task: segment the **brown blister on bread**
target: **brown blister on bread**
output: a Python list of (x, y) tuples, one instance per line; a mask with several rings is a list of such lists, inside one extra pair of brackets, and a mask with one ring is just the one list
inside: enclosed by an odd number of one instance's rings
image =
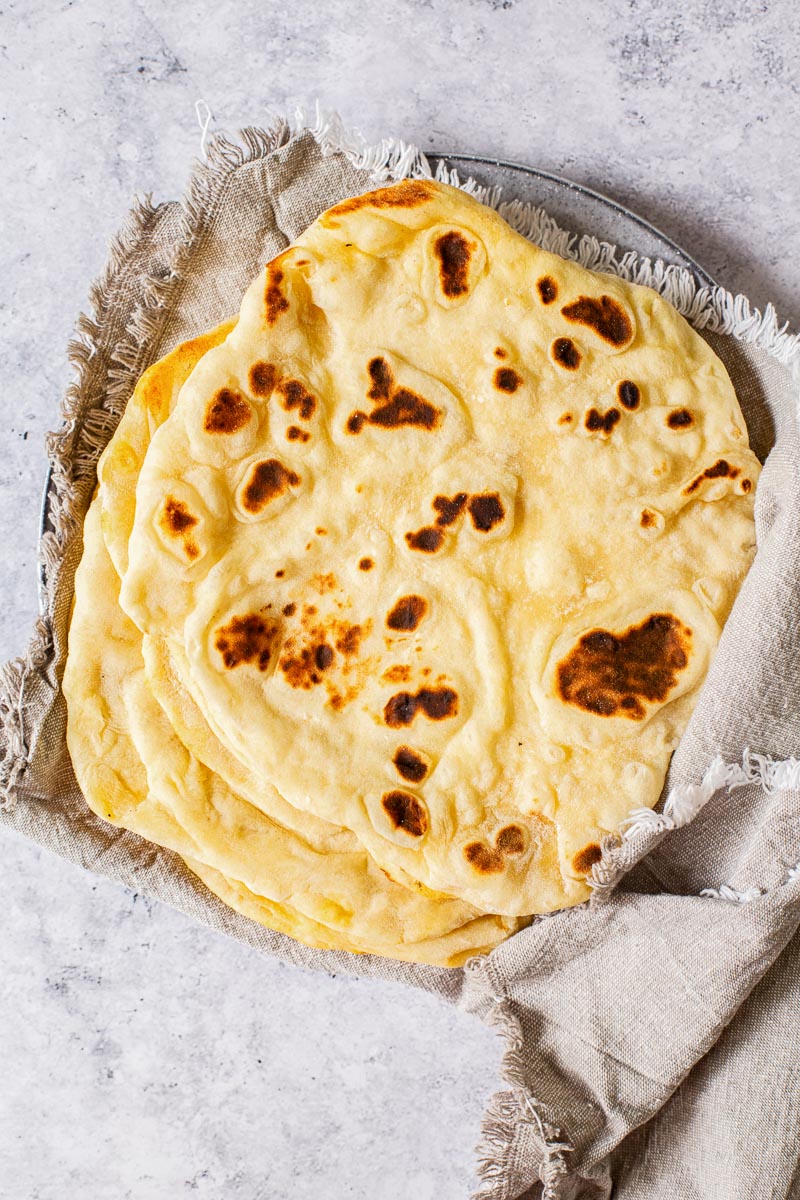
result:
[(590, 843), (581, 850), (576, 853), (572, 860), (572, 865), (576, 874), (585, 875), (590, 873), (595, 863), (599, 862), (602, 857), (602, 851), (600, 845), (596, 843)]
[(573, 371), (578, 369), (582, 360), (582, 356), (572, 340), (566, 337), (559, 337), (552, 342), (551, 353), (554, 362), (564, 369)]
[(349, 417), (346, 424), (346, 428), (349, 433), (358, 434), (361, 430), (367, 419), (367, 415), (362, 411), (355, 411)]
[[(312, 581), (316, 589), (320, 595), (324, 595), (337, 589), (338, 585), (336, 577), (331, 571), (327, 573), (315, 575)], [(317, 529), (316, 533), (324, 532)]]
[[(323, 677), (334, 666), (337, 650), (346, 661), (339, 661), (339, 673), (350, 674), (350, 661), (358, 655), (362, 640), (368, 631), (368, 626), (354, 624), (335, 618), (319, 620), (316, 605), (305, 605), (300, 620), (301, 629), (289, 635), (285, 640), (279, 667), (287, 683), (295, 689), (310, 690), (323, 682)], [(359, 689), (351, 687), (348, 691), (348, 700), (354, 698)], [(341, 706), (334, 703), (334, 709)], [(293, 604), (292, 616), (296, 608)]]
[(281, 379), (276, 389), (281, 399), (282, 407), (288, 412), (297, 411), (300, 418), (305, 421), (310, 420), (316, 410), (317, 400), (302, 381), (292, 378)]
[(284, 273), (277, 259), (269, 263), (266, 268), (266, 284), (264, 296), (266, 321), (269, 326), (274, 325), (282, 313), (289, 309), (289, 303), (281, 288), (284, 278)]
[(180, 536), (199, 523), (199, 518), (192, 514), (187, 505), (174, 497), (168, 496), (165, 501), (160, 519), (161, 526), (169, 535)]
[(445, 296), (452, 299), (466, 294), (469, 290), (469, 270), (472, 251), (476, 247), (460, 231), (452, 230), (438, 237), (435, 242), (434, 249), (439, 261), (439, 273), (440, 285)]
[(556, 281), (550, 276), (543, 276), (537, 282), (537, 290), (542, 304), (546, 305), (550, 305), (557, 299), (558, 291), (558, 287)]
[(200, 555), (200, 551), (190, 532), (193, 528), (199, 524), (200, 518), (194, 515), (185, 503), (172, 496), (167, 496), (158, 519), (160, 525), (163, 530), (170, 538), (179, 539), (183, 542), (183, 548), (184, 552), (190, 560), (196, 560)]
[(471, 842), (464, 847), (464, 856), (473, 868), (481, 874), (492, 874), (501, 872), (505, 865), (504, 857), (501, 853), (482, 842)]
[(204, 432), (218, 434), (230, 434), (240, 431), (250, 420), (253, 413), (247, 400), (238, 393), (228, 388), (221, 388), (206, 406), (203, 423)]
[(274, 364), (264, 361), (259, 361), (251, 365), (248, 376), (250, 388), (253, 394), (260, 397), (268, 397), (274, 389), (278, 376), (278, 371)]
[(683, 490), (683, 495), (690, 495), (697, 491), (705, 481), (720, 478), (736, 479), (740, 475), (740, 470), (732, 466), (724, 459), (719, 459), (716, 463), (707, 468), (686, 486)]
[(692, 632), (670, 613), (656, 613), (619, 635), (600, 628), (584, 635), (556, 669), (557, 692), (562, 700), (596, 716), (619, 716), (641, 721), (646, 715), (645, 703), (664, 703), (677, 684), (679, 674), (688, 665)]
[(250, 469), (242, 493), (241, 506), (251, 514), (259, 514), (267, 505), (290, 489), (299, 485), (301, 481), (297, 473), (286, 467), (276, 459), (269, 459), (254, 464)]
[(410, 632), (416, 630), (427, 612), (427, 601), (421, 596), (412, 594), (399, 599), (386, 617), (386, 623), (389, 628), (398, 631)]
[(366, 626), (356, 625), (350, 625), (346, 623), (337, 622), (337, 639), (335, 643), (337, 649), (346, 656), (356, 655), (359, 650), (361, 641), (368, 631)]
[(441, 423), (442, 412), (422, 397), (407, 388), (398, 388), (388, 403), (375, 409), (367, 418), (370, 424), (390, 428), (397, 428), (405, 426), (413, 426), (429, 430), (434, 429)]
[(396, 790), (383, 794), (381, 803), (385, 812), (396, 829), (401, 829), (415, 837), (422, 837), (428, 831), (428, 817), (424, 806), (418, 798), (407, 792)]
[(390, 683), (406, 683), (410, 681), (411, 677), (411, 668), (405, 664), (395, 664), (384, 671), (381, 677), (382, 681)]
[(524, 832), (519, 826), (512, 824), (501, 829), (495, 839), (495, 847), (508, 857), (516, 857), (523, 853), (526, 843)]
[(322, 682), (322, 675), (333, 660), (333, 651), (324, 641), (298, 646), (295, 639), (289, 639), (286, 644), (286, 651), (279, 664), (286, 682), (295, 689), (309, 690)]
[(478, 532), (489, 532), (505, 518), (505, 510), (498, 492), (472, 495), (468, 503), (468, 508), (473, 526)]
[(366, 394), (376, 405), (369, 414), (359, 410), (352, 413), (347, 422), (347, 431), (357, 435), (366, 423), (386, 429), (392, 429), (411, 426), (431, 431), (439, 426), (443, 415), (442, 411), (417, 393), (408, 388), (395, 386), (394, 377), (390, 364), (382, 357), (376, 355), (367, 363), (367, 372), (371, 382)]
[(316, 647), (314, 654), (315, 664), (320, 671), (325, 671), (332, 663), (334, 659), (334, 650), (326, 643), (322, 643)]
[(396, 750), (392, 761), (399, 774), (409, 782), (418, 783), (422, 781), (428, 773), (428, 765), (418, 752), (405, 745), (401, 745)]
[(362, 195), (356, 196), (341, 202), (330, 209), (319, 218), (319, 222), (322, 226), (337, 227), (336, 217), (343, 216), (368, 207), (379, 209), (404, 208), (415, 208), (433, 198), (435, 194), (435, 186), (422, 180), (405, 180), (393, 186), (378, 189)]
[(640, 390), (637, 384), (629, 380), (622, 380), (617, 387), (617, 395), (622, 406), (629, 411), (635, 411), (638, 407), (641, 399)]
[(444, 535), (441, 530), (435, 527), (424, 527), (416, 532), (409, 532), (405, 533), (405, 539), (410, 548), (426, 553), (436, 553), (444, 543)]
[(485, 842), (478, 841), (467, 844), (464, 848), (464, 856), (479, 874), (496, 874), (506, 869), (506, 858), (516, 858), (524, 852), (527, 843), (524, 832), (518, 825), (509, 825), (500, 830), (496, 835), (493, 847)]
[(268, 620), (258, 612), (232, 617), (228, 624), (218, 628), (215, 639), (215, 647), (221, 654), (225, 667), (230, 670), (243, 665), (254, 665), (262, 672), (267, 670), (278, 638), (279, 628), (276, 622)]
[(392, 368), (382, 357), (376, 356), (369, 361), (367, 369), (371, 382), (367, 395), (371, 400), (386, 402), (374, 408), (367, 418), (371, 424), (389, 428), (396, 428), (409, 425), (430, 430), (435, 429), (441, 423), (442, 411), (409, 388), (395, 386)]
[(469, 495), (463, 491), (451, 497), (441, 495), (434, 498), (432, 505), (437, 514), (436, 525), (440, 527), (450, 527), (463, 512)]
[(414, 694), (407, 692), (400, 692), (391, 697), (384, 707), (384, 720), (388, 726), (396, 728), (411, 725), (419, 711), (430, 720), (440, 720), (454, 717), (458, 711), (458, 695), (452, 688), (446, 687), (429, 688), (424, 687)]
[(311, 436), (308, 431), (301, 429), (298, 426), (292, 425), (286, 429), (286, 439), (290, 441), (298, 441), (305, 443), (309, 441)]
[(494, 384), (497, 389), (509, 394), (512, 394), (524, 383), (522, 378), (514, 369), (507, 367), (497, 368), (494, 375)]
[(367, 363), (367, 370), (371, 383), (367, 393), (368, 398), (376, 401), (381, 400), (388, 400), (393, 389), (394, 377), (390, 364), (381, 356), (375, 356)]
[(406, 532), (405, 539), (410, 548), (427, 553), (435, 553), (444, 545), (445, 536), (442, 530), (454, 524), (466, 508), (470, 515), (473, 526), (479, 532), (489, 532), (505, 518), (505, 509), (498, 493), (469, 494), (462, 492), (450, 497), (443, 495), (436, 496), (431, 503), (437, 514), (435, 526), (426, 526), (415, 532)]
[(601, 432), (605, 435), (611, 434), (615, 425), (619, 422), (621, 414), (618, 409), (612, 408), (602, 414), (595, 408), (591, 408), (586, 414), (584, 423), (587, 430), (591, 432)]
[(694, 420), (690, 411), (684, 408), (671, 411), (668, 415), (666, 421), (668, 427), (675, 430), (686, 429), (692, 427)]
[(604, 294), (598, 298), (582, 296), (575, 301), (562, 307), (561, 314), (569, 321), (583, 325), (591, 329), (604, 341), (615, 347), (625, 346), (633, 337), (633, 325), (625, 309), (613, 298)]

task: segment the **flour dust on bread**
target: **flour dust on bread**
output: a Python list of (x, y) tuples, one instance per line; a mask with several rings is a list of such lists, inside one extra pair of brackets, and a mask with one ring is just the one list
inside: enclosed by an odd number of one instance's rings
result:
[[(464, 192), (425, 180), (402, 183), (340, 204), (322, 216), (254, 282), (226, 339), (203, 355), (147, 447), (135, 489), (135, 513), (122, 569), (121, 605), (142, 635), (149, 683), (205, 768), (270, 818), (277, 804), (351, 832), (382, 871), (488, 912), (523, 916), (585, 900), (600, 841), (635, 806), (656, 804), (672, 750), (686, 724), (754, 547), (753, 500), (758, 470), (732, 386), (719, 359), (673, 308), (652, 291), (586, 270), (536, 248)], [(242, 876), (214, 866), (230, 882)]]

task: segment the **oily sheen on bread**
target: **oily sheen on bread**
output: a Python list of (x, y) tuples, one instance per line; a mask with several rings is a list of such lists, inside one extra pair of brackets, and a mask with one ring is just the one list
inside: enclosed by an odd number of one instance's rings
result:
[[(652, 291), (586, 270), (532, 246), (491, 210), (455, 188), (417, 179), (346, 201), (323, 214), (295, 244), (268, 265), (244, 295), (238, 320), (177, 354), (184, 367), (143, 381), (101, 463), (97, 529), (120, 591), (113, 601), (129, 629), (146, 698), (131, 698), (122, 722), (157, 801), (192, 834), (196, 848), (178, 849), (225, 900), (268, 924), (269, 905), (286, 899), (308, 920), (404, 957), (406, 943), (456, 936), (488, 948), (530, 915), (582, 901), (601, 840), (636, 805), (654, 805), (754, 548), (753, 499), (759, 468), (723, 364), (675, 310)], [(319, 847), (320, 862), (290, 889), (270, 886), (270, 868), (232, 860), (205, 807), (209, 793)], [(326, 837), (357, 846), (359, 888), (342, 907), (363, 913), (363, 923), (325, 921), (322, 909), (300, 901), (302, 886), (329, 896)], [(77, 661), (96, 650), (81, 633), (79, 591), (66, 681), (72, 751), (86, 797), (101, 735), (87, 737)], [(438, 925), (430, 912), (384, 928), (365, 895), (385, 879), (436, 907), (459, 904)], [(165, 766), (177, 745), (197, 774)], [(491, 929), (476, 926), (479, 913), (503, 915)], [(86, 587), (106, 566), (86, 566)]]

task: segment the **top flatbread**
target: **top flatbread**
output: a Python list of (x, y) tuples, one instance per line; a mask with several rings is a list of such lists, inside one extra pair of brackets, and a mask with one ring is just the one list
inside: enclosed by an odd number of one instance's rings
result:
[(353, 830), (376, 862), (491, 913), (532, 914), (583, 900), (600, 838), (636, 805), (653, 805), (754, 548), (753, 499), (758, 470), (731, 382), (710, 347), (656, 293), (579, 267), (535, 248), (464, 192), (428, 181), (411, 181), (340, 204), (320, 218), (252, 284), (228, 339), (203, 357), (148, 449), (139, 480), (120, 603), (145, 636), (145, 657), (175, 673), (175, 704), (195, 705), (210, 728), (201, 757), (223, 780), (231, 758), (299, 809)]

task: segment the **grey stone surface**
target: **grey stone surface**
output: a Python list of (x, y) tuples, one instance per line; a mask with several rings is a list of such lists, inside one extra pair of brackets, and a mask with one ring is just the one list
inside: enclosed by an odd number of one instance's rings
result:
[[(0, 541), (2, 545), (0, 659), (22, 652), (36, 607), (35, 545), (45, 461), (42, 442), (69, 376), (64, 351), (77, 314), (135, 191), (170, 199), (179, 193), (199, 144), (193, 102), (206, 99), (218, 129), (259, 122), (317, 97), (372, 140), (394, 133), (427, 149), (480, 152), (543, 167), (608, 193), (663, 228), (724, 284), (800, 325), (800, 219), (795, 184), (800, 145), (800, 10), (789, 0), (689, 0), (677, 7), (650, 0), (573, 0), (402, 0), (358, 6), (351, 1), (131, 2), (20, 0), (0, 8), (0, 108), (3, 154), (0, 257), (1, 412)], [(467, 1195), (481, 1108), (493, 1086), (500, 1050), (492, 1034), (432, 1000), (388, 985), (312, 976), (262, 958), (6, 835), (1, 841), (0, 904), (5, 915), (1, 959), (0, 1198), (46, 1200), (66, 1194), (113, 1200), (189, 1195), (297, 1200), (324, 1195), (332, 1200), (458, 1200)]]

